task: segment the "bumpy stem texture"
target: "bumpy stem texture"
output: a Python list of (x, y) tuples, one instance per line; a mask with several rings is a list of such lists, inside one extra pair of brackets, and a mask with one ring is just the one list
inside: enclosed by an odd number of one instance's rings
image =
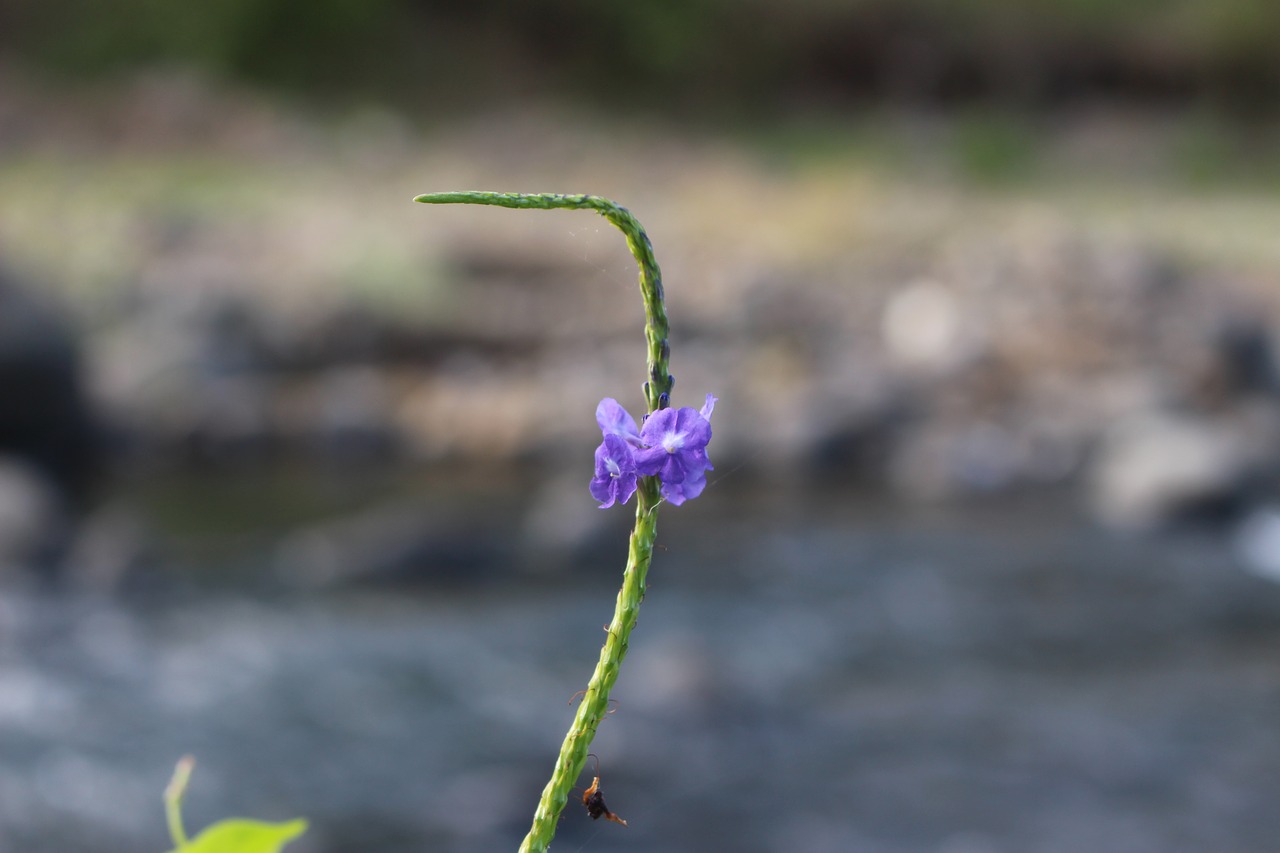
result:
[[(642, 477), (638, 485), (636, 520), (630, 540), (628, 558), (611, 623), (593, 674), (562, 745), (552, 775), (540, 797), (531, 828), (520, 848), (520, 853), (542, 853), (548, 849), (571, 790), (586, 763), (589, 747), (598, 727), (608, 710), (609, 695), (615, 683), (645, 592), (645, 584), (656, 537), (657, 508), (661, 501), (657, 477)], [(645, 306), (648, 377), (644, 388), (649, 413), (669, 406), (673, 381), (669, 371), (668, 323), (663, 298), (661, 275), (649, 238), (638, 221), (624, 208), (607, 199), (591, 195), (517, 194), (482, 192), (457, 192), (420, 195), (414, 201), (435, 204), (463, 203), (539, 209), (588, 209), (597, 211), (623, 232), (639, 267), (640, 287)]]

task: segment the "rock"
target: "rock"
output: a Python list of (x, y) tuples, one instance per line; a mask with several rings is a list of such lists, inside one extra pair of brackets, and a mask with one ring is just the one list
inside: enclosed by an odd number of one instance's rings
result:
[(440, 511), (408, 503), (384, 506), (318, 524), (286, 536), (277, 547), (274, 559), (274, 575), (292, 587), (319, 587), (349, 584), (427, 582), (480, 583), (502, 572), (503, 567), (511, 565), (511, 538), (484, 528), (474, 516), (442, 518)]
[(945, 373), (961, 365), (970, 355), (976, 343), (973, 339), (973, 324), (965, 322), (959, 302), (954, 294), (938, 283), (920, 279), (892, 295), (885, 307), (881, 323), (881, 333), (889, 356), (892, 361), (909, 369), (938, 373)]
[(74, 334), (55, 306), (38, 297), (31, 289), (21, 286), (11, 273), (0, 267), (0, 453), (11, 454), (27, 460), (48, 476), (52, 485), (75, 503), (86, 498), (98, 468), (100, 446), (94, 421), (82, 390), (81, 362)]
[(1246, 516), (1233, 533), (1231, 543), (1238, 558), (1247, 570), (1260, 577), (1280, 583), (1280, 507), (1271, 504), (1257, 508)]
[(44, 569), (57, 563), (66, 541), (68, 522), (63, 499), (55, 483), (44, 473), (26, 460), (11, 456), (0, 456), (0, 566), (24, 569), (36, 568)]
[(936, 424), (909, 431), (899, 442), (892, 453), (888, 471), (891, 485), (905, 496), (917, 499), (934, 500), (974, 493), (991, 493), (1009, 487), (1025, 463), (1026, 450), (1000, 425), (989, 423), (976, 423), (940, 428)]
[(143, 570), (159, 562), (154, 532), (143, 513), (121, 500), (95, 509), (77, 525), (65, 561), (67, 577), (77, 589), (110, 592), (128, 587), (131, 582), (143, 577)]
[(1150, 527), (1181, 512), (1228, 501), (1242, 489), (1255, 454), (1248, 437), (1234, 424), (1189, 416), (1157, 413), (1142, 413), (1114, 424), (1104, 435), (1090, 471), (1091, 505), (1104, 522), (1123, 527)]
[(589, 475), (586, 466), (570, 465), (559, 476), (549, 477), (538, 485), (526, 511), (520, 536), (520, 552), (535, 570), (543, 574), (563, 573), (571, 566), (606, 563), (614, 552), (611, 548), (625, 533), (616, 529), (619, 525), (619, 516), (631, 514), (602, 511), (590, 496), (586, 486)]
[(1258, 393), (1274, 396), (1280, 395), (1280, 366), (1277, 362), (1275, 344), (1270, 331), (1255, 319), (1236, 319), (1224, 325), (1215, 342), (1225, 393), (1234, 394)]
[[(836, 265), (804, 267), (778, 259), (739, 278), (717, 274), (713, 288), (671, 288), (677, 404), (697, 402), (707, 390), (725, 398), (712, 455), (771, 479), (814, 479), (947, 499), (1047, 485), (1076, 485), (1094, 447), (1090, 486), (1100, 516), (1138, 525), (1166, 516), (1173, 506), (1230, 493), (1245, 461), (1280, 461), (1280, 453), (1253, 443), (1243, 457), (1230, 445), (1248, 433), (1249, 408), (1261, 404), (1280, 414), (1280, 380), (1272, 340), (1280, 323), (1255, 285), (1178, 265), (1163, 251), (1086, 234), (1054, 221), (1035, 220), (1004, 235), (964, 236), (916, 252), (852, 253)], [(489, 234), (443, 252), (442, 268), (455, 278), (421, 316), (323, 294), (287, 309), (258, 290), (188, 282), (167, 268), (162, 287), (140, 287), (117, 327), (95, 335), (95, 398), (146, 460), (255, 465), (278, 458), (370, 462), (542, 464), (550, 471), (566, 458), (589, 460), (594, 402), (609, 394), (636, 406), (643, 354), (632, 271), (562, 259), (562, 247), (512, 243)], [(1162, 418), (1175, 410), (1236, 436), (1214, 444), (1199, 431), (1130, 427), (1198, 447), (1167, 464), (1112, 424)], [(556, 535), (570, 548), (593, 537), (591, 522), (578, 516)], [(708, 272), (690, 260), (689, 280)]]

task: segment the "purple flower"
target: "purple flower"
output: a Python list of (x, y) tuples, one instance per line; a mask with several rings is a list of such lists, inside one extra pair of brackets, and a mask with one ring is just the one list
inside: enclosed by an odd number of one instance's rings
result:
[(636, 490), (638, 477), (633, 453), (626, 441), (617, 434), (606, 433), (603, 442), (595, 451), (595, 475), (590, 484), (590, 493), (600, 502), (600, 508), (608, 508), (616, 502), (625, 503)]
[(706, 471), (714, 469), (705, 451), (712, 434), (709, 420), (717, 398), (709, 394), (701, 412), (688, 407), (661, 410), (652, 414), (645, 422), (640, 433), (642, 448), (635, 453), (636, 467), (640, 474), (660, 477), (662, 496), (674, 505), (680, 505), (686, 500), (700, 495), (706, 484)]
[(605, 439), (597, 449), (595, 475), (590, 485), (591, 494), (606, 508), (617, 502), (625, 503), (636, 490), (638, 476), (658, 476), (662, 497), (675, 506), (700, 495), (706, 486), (706, 472), (713, 469), (705, 450), (711, 436), (710, 417), (717, 399), (709, 393), (700, 412), (690, 408), (664, 409), (650, 415), (638, 431), (633, 417), (613, 398), (604, 398), (597, 408), (596, 417)]

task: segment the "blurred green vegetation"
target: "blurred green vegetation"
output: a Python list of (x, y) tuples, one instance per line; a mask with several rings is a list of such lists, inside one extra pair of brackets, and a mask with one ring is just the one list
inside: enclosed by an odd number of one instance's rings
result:
[(981, 113), (965, 117), (957, 126), (955, 146), (956, 158), (962, 174), (976, 180), (988, 182), (1005, 182), (1026, 177), (1033, 172), (1039, 141), (1027, 125), (1006, 114), (992, 114)]
[(426, 111), (482, 99), (561, 94), (620, 107), (681, 110), (766, 111), (850, 99), (933, 103), (978, 100), (1037, 107), (1079, 97), (1206, 101), (1249, 113), (1272, 111), (1280, 100), (1280, 4), (1270, 0), (808, 0), (657, 0), (641, 4), (569, 0), (512, 0), (502, 4), (436, 0), (238, 0), (191, 4), (152, 0), (45, 0), (39, 3), (11, 0), (0, 7), (0, 50), (26, 68), (74, 80), (95, 80), (157, 64), (191, 66), (214, 77), (322, 97), (378, 99)]

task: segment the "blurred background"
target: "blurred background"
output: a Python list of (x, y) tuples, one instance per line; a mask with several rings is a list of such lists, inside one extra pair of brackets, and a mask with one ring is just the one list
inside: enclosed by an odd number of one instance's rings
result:
[(644, 317), (622, 236), (591, 213), (419, 207), (415, 193), (460, 189), (598, 193), (625, 203), (647, 225), (666, 275), (678, 406), (717, 394), (712, 484), (697, 502), (664, 510), (648, 599), (595, 751), (608, 803), (630, 826), (594, 824), (571, 802), (556, 850), (911, 851), (1275, 851), (1280, 843), (1280, 75), (1280, 6), (1265, 0), (1106, 3), (1087, 0), (692, 0), (642, 4), (275, 0), (206, 4), (2, 0), (0, 25), (0, 851), (102, 853), (168, 849), (159, 794), (182, 753), (199, 759), (186, 810), (191, 828), (231, 814), (313, 820), (297, 853), (503, 850), (517, 847), (596, 655), (625, 557), (628, 510), (598, 511), (587, 491), (600, 397), (642, 409)]

